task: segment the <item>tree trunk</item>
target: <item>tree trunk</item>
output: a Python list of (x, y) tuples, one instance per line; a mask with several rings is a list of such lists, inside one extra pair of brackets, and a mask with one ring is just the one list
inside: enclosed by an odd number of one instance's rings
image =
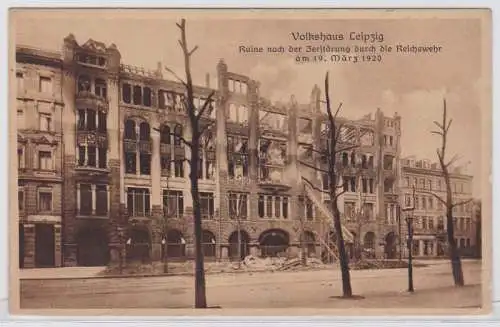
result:
[(337, 203), (337, 198), (333, 201), (332, 201), (334, 221), (334, 225), (337, 236), (337, 245), (339, 254), (339, 258), (341, 269), (342, 281), (343, 297), (352, 297), (352, 291), (350, 279), (350, 274), (347, 255), (346, 254), (345, 245), (343, 237), (341, 222), (340, 217), (340, 212)]
[(453, 221), (452, 208), (448, 206), (447, 211), (447, 233), (449, 248), (449, 254), (451, 263), (452, 273), (454, 281), (455, 286), (464, 286), (464, 280), (461, 262), (459, 252), (457, 248), (457, 244), (454, 237), (454, 225)]
[(197, 136), (197, 131), (194, 130), (196, 124), (192, 124), (193, 130), (193, 135), (191, 151), (190, 171), (191, 191), (193, 202), (195, 245), (195, 308), (207, 308), (204, 263), (204, 255), (202, 249), (202, 227), (200, 205), (200, 199), (198, 187), (198, 175), (199, 151), (199, 139)]

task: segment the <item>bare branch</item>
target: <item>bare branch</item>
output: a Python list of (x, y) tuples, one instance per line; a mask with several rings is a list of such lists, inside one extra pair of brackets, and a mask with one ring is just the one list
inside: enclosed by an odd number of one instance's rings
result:
[(336, 193), (333, 197), (333, 201), (337, 201), (340, 196), (347, 192), (347, 190), (344, 190), (339, 193)]
[(343, 103), (341, 103), (343, 102), (339, 103), (339, 105), (334, 115), (334, 119), (337, 118), (338, 114), (340, 111), (342, 107)]
[(318, 171), (325, 173), (329, 173), (329, 171), (327, 170), (322, 169), (318, 167), (312, 165), (308, 163), (304, 162), (300, 160), (298, 162), (303, 165), (307, 167), (315, 170)]
[(201, 118), (208, 107), (209, 103), (210, 104), (215, 93), (215, 91), (211, 91), (211, 92), (205, 101), (197, 116), (197, 118), (198, 122), (200, 118)]
[(176, 74), (173, 70), (166, 66), (165, 65), (164, 69), (171, 74), (181, 83), (185, 86), (186, 86), (186, 82)]
[(302, 178), (308, 185), (308, 186), (317, 191), (325, 194), (329, 194), (329, 192), (322, 189), (314, 185), (310, 180), (305, 177), (302, 176)]
[(462, 205), (463, 204), (469, 203), (469, 202), (473, 201), (473, 198), (470, 199), (462, 201), (452, 204), (452, 208), (458, 206)]
[(441, 135), (442, 137), (443, 133), (444, 132), (439, 131), (431, 131), (431, 134)]
[(215, 124), (215, 121), (211, 121), (207, 124), (202, 126), (200, 126), (200, 135), (202, 135), (211, 127)]
[(188, 52), (188, 55), (191, 56), (198, 48), (197, 44), (192, 50)]
[(432, 192), (428, 191), (419, 190), (420, 192), (424, 194), (431, 195), (437, 199), (437, 200), (445, 205), (446, 205), (446, 200), (442, 199), (441, 197), (436, 194)]
[(443, 127), (439, 122), (435, 121), (433, 123), (438, 126), (439, 129), (442, 130), (443, 130)]
[(446, 167), (449, 167), (456, 161), (461, 157), (457, 155), (454, 155), (450, 160), (447, 164), (446, 162)]
[[(173, 135), (174, 137), (178, 139), (186, 145), (190, 147), (192, 147), (192, 143), (184, 138), (172, 132), (170, 132), (169, 135)], [(158, 132), (161, 133), (161, 130), (153, 127), (153, 130)]]

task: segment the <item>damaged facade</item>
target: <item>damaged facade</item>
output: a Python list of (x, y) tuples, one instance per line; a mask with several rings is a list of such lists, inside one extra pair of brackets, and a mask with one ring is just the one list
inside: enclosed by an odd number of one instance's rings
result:
[[(17, 74), (20, 237), (20, 262), (23, 267), (54, 266), (89, 266), (116, 263), (122, 259), (156, 261), (165, 256), (170, 260), (184, 260), (194, 257), (193, 231), (188, 159), (191, 153), (181, 140), (189, 136), (189, 124), (182, 105), (184, 88), (182, 84), (163, 78), (161, 64), (155, 72), (122, 64), (119, 49), (91, 40), (80, 46), (70, 34), (65, 38), (62, 53), (49, 53), (24, 47), (17, 47)], [(200, 162), (199, 184), (203, 222), (203, 249), (207, 260), (226, 260), (249, 254), (269, 256), (281, 255), (296, 256), (303, 248), (311, 256), (329, 258), (334, 246), (331, 215), (326, 194), (307, 186), (303, 178), (326, 190), (329, 180), (310, 166), (324, 167), (323, 159), (311, 147), (325, 142), (322, 137), (327, 119), (318, 86), (312, 89), (310, 104), (300, 105), (292, 98), (286, 104), (273, 104), (259, 95), (259, 83), (246, 76), (231, 72), (222, 60), (217, 65), (217, 85), (213, 89), (208, 85), (195, 87), (196, 105), (201, 105), (213, 90), (215, 94), (211, 112), (202, 119), (204, 124), (214, 123), (205, 136)], [(354, 255), (354, 244), (360, 244), (367, 256), (395, 258), (398, 251), (398, 223), (396, 217), (399, 194), (401, 120), (399, 116), (387, 117), (378, 109), (374, 114), (347, 123), (341, 133), (346, 142), (358, 144), (359, 148), (339, 154), (338, 165), (344, 191), (339, 202), (350, 255)]]

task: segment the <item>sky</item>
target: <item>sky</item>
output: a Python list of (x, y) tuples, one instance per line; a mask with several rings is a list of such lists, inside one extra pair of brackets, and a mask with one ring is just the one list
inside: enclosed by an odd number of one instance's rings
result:
[[(329, 71), (331, 82), (330, 91), (333, 101), (343, 103), (342, 115), (351, 118), (358, 118), (379, 108), (387, 115), (392, 117), (396, 111), (402, 118), (402, 157), (411, 155), (437, 161), (436, 150), (442, 140), (431, 132), (434, 128), (433, 120), (442, 120), (443, 97), (447, 102), (448, 112), (453, 121), (449, 134), (449, 158), (456, 153), (461, 157), (459, 163), (467, 166), (467, 173), (474, 176), (473, 196), (481, 197), (481, 175), (482, 120), (481, 93), (486, 83), (482, 74), (481, 24), (479, 20), (470, 18), (452, 19), (421, 18), (405, 19), (286, 19), (270, 19), (255, 14), (253, 18), (239, 19), (229, 16), (215, 18), (196, 16), (187, 19), (187, 34), (189, 46), (199, 46), (191, 61), (195, 83), (204, 84), (206, 72), (211, 75), (211, 84), (215, 86), (216, 64), (223, 58), (230, 71), (245, 75), (260, 82), (260, 94), (275, 101), (288, 101), (293, 94), (300, 103), (308, 104), (312, 88), (316, 84), (323, 90), (325, 73)], [(164, 15), (159, 11), (147, 14), (113, 13), (106, 11), (87, 13), (55, 13), (47, 10), (43, 13), (20, 13), (16, 16), (14, 35), (16, 43), (51, 50), (61, 50), (64, 36), (73, 33), (79, 45), (91, 38), (109, 45), (114, 42), (121, 54), (123, 63), (156, 70), (158, 61), (183, 75), (183, 58), (178, 43), (179, 31), (175, 23), (182, 18)], [(297, 64), (291, 55), (253, 54), (242, 54), (237, 51), (240, 45), (266, 46), (320, 44), (303, 41), (293, 41), (291, 32), (313, 32), (346, 33), (352, 32), (383, 33), (385, 45), (442, 45), (442, 52), (434, 55), (386, 55), (381, 63), (317, 63)], [(361, 44), (347, 41), (332, 41), (324, 44), (336, 45)]]

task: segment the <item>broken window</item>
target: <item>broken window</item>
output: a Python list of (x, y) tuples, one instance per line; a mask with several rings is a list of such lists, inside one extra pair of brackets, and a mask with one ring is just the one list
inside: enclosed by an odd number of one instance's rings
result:
[(136, 174), (136, 153), (134, 152), (125, 152), (125, 172), (128, 174)]
[(184, 159), (178, 159), (176, 158), (174, 162), (174, 170), (175, 177), (182, 178), (184, 177)]
[(162, 125), (160, 128), (160, 143), (165, 144), (171, 144), (170, 128), (166, 125)]
[(166, 92), (163, 90), (158, 90), (158, 107), (161, 109), (165, 109), (166, 107), (167, 100), (166, 97)]
[(162, 155), (160, 161), (161, 159), (161, 176), (170, 176), (170, 172), (171, 158), (169, 155)]
[(96, 167), (96, 147), (94, 146), (88, 146), (87, 149), (87, 166), (94, 167)]
[(228, 165), (228, 173), (230, 178), (234, 178), (238, 179), (248, 176), (248, 139), (236, 136), (228, 136), (227, 139)]
[(387, 177), (384, 181), (384, 192), (388, 193), (392, 193), (393, 191), (393, 180), (388, 178)]
[(142, 103), (142, 87), (137, 85), (133, 87), (133, 104), (136, 105), (141, 105)]
[(107, 167), (107, 149), (105, 148), (100, 147), (98, 150), (99, 160), (98, 166), (103, 169)]
[(96, 79), (95, 82), (95, 94), (100, 97), (105, 98), (107, 97), (107, 90), (106, 81), (102, 79)]
[(148, 153), (140, 153), (140, 174), (143, 175), (150, 175), (151, 169), (151, 155)]
[(87, 130), (91, 131), (95, 131), (97, 127), (96, 122), (96, 111), (89, 109), (87, 109)]
[(127, 190), (127, 207), (129, 215), (133, 217), (136, 216), (142, 217), (150, 215), (150, 194), (149, 189), (141, 188), (130, 188), (130, 186)]
[(122, 86), (122, 91), (123, 101), (128, 104), (132, 103), (131, 102), (131, 93), (132, 93), (131, 89), (131, 85), (127, 83), (124, 83)]
[(342, 154), (342, 163), (343, 167), (347, 167), (349, 164), (349, 158), (348, 153), (344, 152)]
[(81, 131), (84, 130), (85, 130), (86, 124), (86, 111), (81, 109), (79, 109), (78, 112), (78, 116), (77, 129)]
[(174, 145), (178, 146), (181, 145), (181, 141), (183, 134), (183, 130), (181, 125), (176, 125), (176, 126), (174, 129)]
[(90, 184), (81, 184), (79, 185), (80, 193), (80, 208), (79, 213), (80, 215), (89, 216), (92, 214), (92, 188)]
[(360, 139), (361, 145), (366, 146), (370, 146), (374, 145), (374, 132), (370, 130), (365, 129), (361, 129), (360, 133), (361, 133)]
[(78, 92), (90, 92), (91, 90), (91, 80), (89, 76), (83, 75), (78, 78)]
[(200, 192), (200, 209), (202, 218), (212, 218), (214, 215), (214, 193)]
[(167, 217), (175, 217), (179, 218), (182, 217), (184, 212), (183, 193), (182, 191), (163, 190), (163, 204), (165, 213)]
[(385, 170), (392, 170), (393, 168), (393, 163), (394, 157), (391, 155), (384, 155), (383, 160), (384, 160), (383, 165)]
[(283, 166), (285, 165), (287, 152), (286, 149), (286, 143), (274, 140), (264, 139), (260, 139), (259, 153), (259, 157), (260, 179), (265, 181), (282, 182)]
[(150, 88), (149, 87), (145, 87), (143, 91), (144, 92), (143, 97), (143, 102), (144, 106), (151, 107), (152, 97), (152, 93)]
[(99, 111), (98, 114), (98, 131), (102, 133), (106, 133), (107, 129), (107, 117), (105, 112)]
[(96, 215), (100, 216), (104, 216), (107, 215), (108, 211), (108, 194), (106, 185), (96, 185), (96, 189), (95, 187), (96, 192), (95, 197), (96, 195)]
[(229, 193), (229, 200), (228, 198), (229, 206), (229, 218), (232, 219), (238, 218), (241, 219), (246, 219), (247, 217), (247, 213), (248, 209), (247, 204), (248, 200), (248, 195), (244, 193), (238, 193), (233, 192)]
[(124, 135), (125, 139), (132, 140), (136, 140), (136, 133), (135, 122), (132, 120), (127, 120), (125, 123), (125, 128)]

